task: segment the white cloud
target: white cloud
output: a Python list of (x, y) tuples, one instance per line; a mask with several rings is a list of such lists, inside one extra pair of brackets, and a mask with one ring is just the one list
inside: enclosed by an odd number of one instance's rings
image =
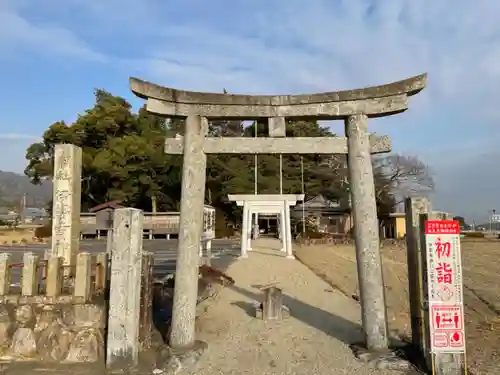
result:
[[(6, 2), (0, 8), (0, 23), (2, 26), (0, 29), (0, 58), (5, 58), (10, 56), (16, 52), (36, 52), (42, 55), (64, 57), (68, 56), (89, 61), (105, 61), (107, 56), (94, 50), (68, 29), (56, 25), (40, 22), (31, 22), (19, 13), (13, 3)], [(25, 3), (21, 2), (15, 5), (20, 6)]]
[[(397, 151), (409, 149), (423, 157), (435, 170), (438, 184), (437, 205), (446, 210), (462, 210), (478, 218), (499, 197), (496, 191), (485, 189), (477, 195), (468, 171), (475, 168), (483, 172), (487, 166), (483, 153), (492, 161), (500, 157), (498, 142), (492, 140), (500, 115), (497, 99), (500, 95), (500, 25), (498, 21), (500, 3), (486, 0), (471, 2), (463, 0), (433, 1), (398, 0), (372, 1), (346, 0), (342, 1), (314, 0), (307, 2), (290, 0), (286, 2), (270, 2), (266, 9), (255, 7), (254, 11), (238, 8), (242, 2), (228, 8), (223, 16), (202, 21), (177, 24), (172, 22), (160, 29), (164, 38), (151, 48), (149, 60), (141, 60), (142, 73), (147, 78), (172, 87), (200, 90), (219, 90), (224, 87), (233, 92), (264, 93), (291, 93), (355, 88), (394, 81), (423, 72), (429, 72), (429, 87), (411, 101), (409, 113), (373, 122), (372, 127), (378, 132), (392, 134)], [(476, 183), (493, 180), (500, 184), (500, 174), (492, 170), (487, 173), (477, 173)], [(226, 17), (232, 17), (232, 31), (223, 24)], [(465, 204), (463, 197), (475, 197)]]
[[(441, 111), (450, 111), (452, 106), (462, 112), (466, 108), (479, 111), (481, 118), (486, 120), (499, 119), (500, 115), (496, 101), (500, 91), (497, 82), (500, 76), (497, 62), (500, 56), (500, 27), (494, 15), (500, 13), (500, 3), (482, 0), (471, 3), (465, 0), (431, 1), (400, 0), (370, 1), (353, 0), (345, 1), (313, 0), (308, 2), (290, 0), (286, 2), (268, 2), (266, 8), (257, 6), (245, 8), (237, 1), (226, 7), (219, 17), (176, 23), (175, 19), (166, 19), (163, 24), (158, 23), (158, 36), (150, 46), (148, 54), (129, 63), (131, 74), (138, 74), (167, 85), (197, 90), (219, 90), (224, 87), (233, 92), (262, 93), (308, 92), (355, 88), (399, 80), (425, 71), (429, 72), (429, 87), (415, 99), (411, 106), (413, 119)], [(412, 119), (399, 117), (388, 122), (411, 123)], [(187, 14), (196, 17), (196, 12), (186, 9)], [(225, 27), (225, 22), (230, 22), (232, 29)]]
[(0, 140), (25, 140), (38, 141), (42, 139), (40, 138), (42, 137), (29, 134), (11, 133), (0, 133)]
[[(420, 155), (432, 165), (444, 192), (436, 198), (444, 210), (463, 204), (459, 197), (473, 195), (466, 168), (485, 169), (484, 153), (491, 161), (500, 156), (500, 150), (490, 134), (497, 134), (500, 111), (497, 100), (500, 96), (500, 2), (489, 0), (315, 0), (255, 0), (250, 2), (243, 0), (202, 2), (190, 0), (97, 1), (93, 0), (52, 0), (44, 12), (51, 15), (51, 23), (29, 21), (20, 10), (41, 8), (39, 0), (4, 0), (7, 7), (0, 7), (0, 48), (12, 39), (11, 45), (22, 44), (50, 54), (80, 57), (91, 60), (106, 59), (98, 50), (108, 52), (110, 44), (123, 44), (130, 51), (127, 57), (113, 60), (117, 68), (128, 74), (178, 88), (205, 91), (221, 91), (223, 87), (234, 93), (294, 93), (356, 88), (398, 80), (424, 72), (429, 72), (429, 87), (411, 101), (409, 113), (372, 122), (372, 130), (392, 135), (396, 150)], [(485, 191), (483, 196), (475, 197), (476, 212), (482, 211), (497, 197), (497, 192)], [(96, 47), (83, 42), (88, 33), (101, 34), (104, 45)], [(90, 31), (71, 24), (71, 13), (87, 17), (84, 25), (93, 25)], [(489, 176), (500, 183), (500, 175), (490, 171)]]

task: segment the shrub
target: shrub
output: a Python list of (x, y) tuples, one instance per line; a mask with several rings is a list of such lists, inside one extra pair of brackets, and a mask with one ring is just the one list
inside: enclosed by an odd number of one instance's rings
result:
[(39, 238), (46, 238), (51, 237), (52, 233), (52, 225), (50, 222), (49, 224), (45, 224), (45, 225), (41, 227), (37, 227), (34, 232), (34, 237)]
[(314, 231), (312, 230), (306, 230), (306, 232), (304, 236), (302, 237), (306, 238), (315, 239), (320, 239), (324, 238), (329, 237), (329, 234), (327, 233)]
[(485, 233), (483, 232), (467, 232), (469, 233), (464, 233), (465, 237), (468, 238), (483, 238), (485, 237)]

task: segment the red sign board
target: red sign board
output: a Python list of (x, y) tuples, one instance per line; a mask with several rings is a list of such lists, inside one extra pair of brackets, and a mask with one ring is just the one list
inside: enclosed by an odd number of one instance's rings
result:
[(454, 305), (456, 306), (434, 304), (431, 307), (432, 325), (434, 329), (441, 330), (461, 330), (464, 328), (463, 319), (463, 312), (462, 305)]
[(454, 221), (432, 220), (428, 220), (425, 224), (425, 234), (460, 234), (460, 226), (458, 221)]
[(444, 221), (430, 220), (425, 222), (425, 236), (427, 257), (428, 299), (430, 312), (431, 342), (431, 351), (436, 352), (465, 352), (464, 314), (463, 309), (463, 287), (460, 244), (460, 229), (458, 221)]

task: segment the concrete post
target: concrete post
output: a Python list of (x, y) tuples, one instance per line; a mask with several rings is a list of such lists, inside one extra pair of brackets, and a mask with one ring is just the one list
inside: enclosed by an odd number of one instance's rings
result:
[(405, 203), (406, 237), (407, 253), (408, 279), (410, 312), (412, 336), (412, 342), (415, 349), (419, 351), (422, 358), (427, 358), (429, 353), (428, 320), (424, 319), (425, 313), (423, 305), (425, 291), (422, 284), (427, 275), (422, 272), (426, 267), (426, 260), (425, 243), (421, 243), (421, 232), (425, 231), (420, 226), (420, 216), (431, 212), (431, 201), (427, 198), (406, 198)]
[(248, 203), (244, 202), (242, 219), (241, 238), (241, 251), (240, 258), (247, 258), (248, 256), (247, 252), (248, 244), (247, 235), (248, 237), (248, 231), (247, 229), (249, 225), (249, 221), (250, 215), (248, 215)]
[[(252, 238), (255, 240), (257, 240), (259, 238), (260, 234), (260, 228), (259, 226), (254, 224), (252, 228), (252, 234), (253, 234)], [(256, 216), (258, 216), (257, 213)]]
[(256, 212), (254, 213), (253, 222), (253, 226), (252, 226), (256, 232), (255, 239), (257, 239), (260, 233), (259, 232), (258, 214), (258, 212)]
[(74, 290), (73, 295), (76, 297), (80, 297), (87, 301), (91, 299), (92, 293), (92, 255), (86, 252), (84, 253), (78, 253), (76, 261), (76, 272), (74, 284)]
[(21, 295), (26, 296), (33, 296), (38, 294), (39, 276), (39, 271), (38, 267), (39, 257), (32, 252), (28, 252), (23, 254), (23, 265), (21, 283)]
[(253, 213), (248, 205), (247, 212), (248, 218), (247, 225), (247, 229), (246, 231), (247, 235), (246, 240), (247, 238), (247, 251), (252, 251), (252, 240), (253, 216), (254, 218)]
[(63, 278), (62, 265), (63, 261), (62, 257), (50, 257), (47, 263), (46, 289), (46, 295), (49, 297), (57, 297), (61, 294), (62, 290), (62, 284)]
[(293, 254), (292, 244), (291, 231), (291, 222), (290, 211), (288, 201), (284, 201), (284, 206), (285, 230), (284, 237), (286, 245), (286, 258), (291, 259), (295, 259), (295, 258)]
[(280, 234), (280, 238), (282, 246), (281, 251), (286, 252), (287, 247), (286, 240), (286, 235), (285, 211), (286, 210), (282, 209), (279, 215)]
[[(81, 174), (82, 152), (81, 148), (71, 144), (59, 144), (55, 145), (54, 164), (53, 193), (53, 203), (52, 242), (51, 249), (47, 256), (63, 257), (63, 265), (73, 265), (76, 255), (79, 250), (80, 230), (81, 186)], [(69, 271), (71, 268), (65, 268)]]
[(282, 301), (283, 299), (282, 290), (276, 287), (272, 286), (264, 290), (264, 299), (262, 305), (262, 314), (263, 320), (281, 320), (283, 317), (283, 305)]
[(207, 265), (211, 266), (212, 252), (212, 240), (210, 239), (209, 238), (206, 242), (206, 248), (205, 246), (206, 251)]
[(111, 254), (111, 249), (109, 253), (100, 253), (96, 255), (96, 262), (97, 264), (95, 276), (95, 287), (96, 291), (102, 292), (106, 290), (107, 284), (108, 279), (109, 281), (109, 273), (110, 269), (108, 260), (112, 258), (108, 255)]
[(107, 231), (106, 242), (106, 252), (109, 257), (111, 257), (112, 247), (113, 237), (113, 233), (112, 229), (108, 229)]
[(153, 316), (152, 318), (153, 310), (152, 306), (153, 298), (153, 288), (154, 290), (153, 279), (154, 254), (150, 252), (146, 252), (142, 251), (142, 258), (141, 283), (141, 294), (139, 332), (139, 340), (142, 350), (151, 348), (153, 332)]
[(189, 348), (195, 344), (195, 326), (198, 280), (199, 250), (203, 224), (204, 200), (206, 177), (206, 156), (203, 150), (203, 142), (208, 130), (208, 120), (204, 117), (193, 115), (187, 117), (185, 125), (183, 165), (180, 215), (179, 236), (172, 317), (170, 344), (173, 348)]
[(11, 285), (11, 269), (10, 265), (11, 261), (11, 253), (0, 253), (0, 296), (6, 295), (10, 293)]
[(119, 208), (114, 211), (113, 230), (113, 248), (111, 252), (111, 277), (109, 297), (108, 333), (106, 367), (113, 369), (127, 369), (138, 364), (139, 356), (139, 331), (141, 300), (142, 239), (142, 233), (144, 218), (142, 211), (134, 208)]
[(350, 189), (352, 196), (352, 203), (358, 275), (362, 312), (362, 320), (367, 350), (382, 350), (388, 348), (388, 329), (382, 268), (379, 245), (379, 237), (373, 171), (371, 159), (367, 115), (358, 114), (347, 117), (345, 125), (348, 142), (348, 166)]
[(260, 234), (260, 229), (258, 221), (259, 215), (258, 211), (256, 211), (253, 213), (254, 217), (254, 222), (251, 229), (251, 234), (252, 234), (251, 238), (255, 240), (256, 240), (259, 238)]

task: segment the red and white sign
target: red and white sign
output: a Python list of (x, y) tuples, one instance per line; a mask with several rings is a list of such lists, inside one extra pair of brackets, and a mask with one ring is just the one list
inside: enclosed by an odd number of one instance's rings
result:
[(425, 236), (427, 257), (428, 297), (430, 315), (431, 339), (431, 352), (465, 352), (464, 314), (463, 309), (463, 287), (460, 246), (460, 229), (458, 221), (428, 220), (425, 224)]
[(432, 304), (431, 309), (432, 325), (433, 329), (442, 330), (463, 330), (464, 326), (462, 316), (463, 318), (463, 310), (462, 305), (458, 305), (452, 306), (446, 305)]

